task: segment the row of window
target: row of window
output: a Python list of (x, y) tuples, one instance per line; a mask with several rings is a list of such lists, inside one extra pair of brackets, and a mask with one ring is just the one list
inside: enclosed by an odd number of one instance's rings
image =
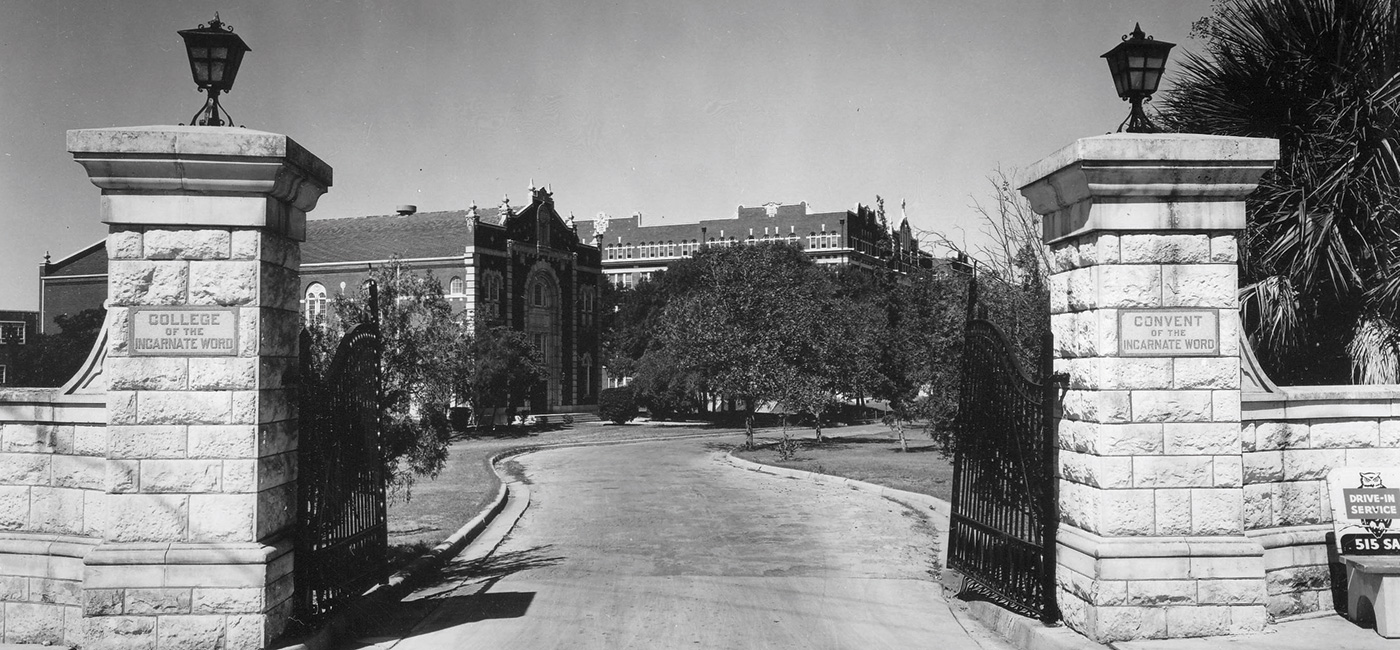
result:
[[(606, 260), (639, 259), (660, 259), (693, 256), (699, 249), (702, 243), (698, 240), (682, 241), (678, 243), (673, 241), (661, 242), (647, 242), (638, 244), (626, 243), (609, 244), (605, 246), (604, 256)], [(742, 243), (751, 245), (762, 242), (785, 242), (797, 246), (803, 238), (795, 234), (782, 235), (778, 234), (766, 234), (757, 236), (751, 235), (742, 241), (734, 237), (710, 238), (706, 243), (711, 246), (734, 246)], [(820, 232), (811, 232), (806, 238), (806, 249), (831, 249), (840, 247), (840, 237), (838, 232), (824, 230)]]
[(635, 283), (652, 281), (655, 272), (651, 271), (643, 271), (645, 272), (615, 274), (607, 276), (609, 281), (614, 288), (632, 288), (634, 285), (634, 274), (636, 277)]
[[(493, 318), (501, 315), (501, 306), (504, 281), (501, 273), (496, 271), (485, 271), (481, 273), (482, 285), (482, 311)], [(327, 316), (328, 296), (326, 288), (321, 283), (310, 283), (304, 295), (304, 310), (307, 323), (323, 322)], [(591, 324), (595, 318), (597, 297), (595, 288), (585, 286), (580, 288), (580, 308), (585, 324)], [(0, 322), (0, 342), (24, 342), (24, 323)], [(553, 293), (544, 281), (540, 279), (532, 287), (532, 304), (536, 307), (549, 307)], [(458, 296), (465, 295), (464, 281), (458, 277), (453, 277), (449, 284), (451, 295)], [(12, 324), (19, 329), (11, 329)]]

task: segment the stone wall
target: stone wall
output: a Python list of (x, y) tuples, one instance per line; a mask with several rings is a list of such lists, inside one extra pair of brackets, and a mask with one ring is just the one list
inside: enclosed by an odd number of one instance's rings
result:
[(1331, 468), (1346, 466), (1400, 466), (1400, 386), (1314, 386), (1280, 387), (1270, 382), (1246, 348), (1244, 363), (1246, 383), (1242, 396), (1242, 441), (1246, 532), (1265, 548), (1269, 613), (1275, 618), (1330, 609), (1344, 603), (1341, 563), (1330, 543), (1332, 516), (1326, 477)]
[(78, 644), (82, 639), (82, 599), (83, 559), (100, 540), (107, 513), (102, 503), (106, 482), (105, 458), (107, 443), (105, 394), (96, 386), (105, 341), (100, 338), (84, 369), (64, 387), (0, 390), (0, 643)]

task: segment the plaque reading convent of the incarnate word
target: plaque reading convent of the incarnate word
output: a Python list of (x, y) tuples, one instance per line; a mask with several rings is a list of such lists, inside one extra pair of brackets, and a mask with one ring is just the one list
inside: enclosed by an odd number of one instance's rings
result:
[(1220, 354), (1219, 310), (1213, 309), (1126, 309), (1119, 312), (1118, 342), (1120, 356), (1214, 356)]
[(131, 314), (130, 349), (132, 355), (189, 356), (234, 356), (237, 352), (237, 309), (212, 307), (134, 307)]

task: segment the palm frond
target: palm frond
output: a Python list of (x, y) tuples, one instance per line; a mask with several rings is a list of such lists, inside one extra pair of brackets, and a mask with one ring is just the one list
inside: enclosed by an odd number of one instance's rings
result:
[(1347, 346), (1347, 351), (1352, 363), (1353, 379), (1355, 383), (1366, 384), (1392, 384), (1400, 382), (1400, 347), (1396, 347), (1400, 340), (1400, 332), (1391, 321), (1373, 315), (1359, 319), (1352, 337)]

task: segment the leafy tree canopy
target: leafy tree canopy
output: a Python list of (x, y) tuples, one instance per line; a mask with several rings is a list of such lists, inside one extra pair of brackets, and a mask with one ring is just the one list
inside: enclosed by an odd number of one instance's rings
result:
[[(406, 268), (397, 258), (372, 270), (369, 277), (378, 287), (377, 315), (383, 342), (381, 369), (380, 425), (384, 459), (395, 489), (407, 498), (416, 475), (435, 476), (445, 465), (450, 434), (449, 410), (467, 363), (472, 339), (470, 327), (454, 318), (439, 281), (429, 272), (421, 275)], [(336, 316), (324, 329), (314, 328), (320, 335), (316, 348), (321, 359), (328, 360), (341, 336), (359, 323), (372, 320), (367, 284), (352, 295), (337, 295), (332, 302)]]
[(1194, 32), (1207, 40), (1205, 54), (1186, 54), (1179, 79), (1163, 104), (1162, 119), (1171, 129), (1193, 133), (1278, 138), (1282, 159), (1249, 200), (1249, 219), (1242, 247), (1242, 306), (1246, 330), (1262, 360), (1280, 383), (1345, 383), (1349, 378), (1368, 383), (1400, 381), (1396, 318), (1400, 302), (1400, 238), (1396, 232), (1400, 201), (1397, 129), (1400, 117), (1400, 4), (1392, 0), (1226, 0), (1217, 4), (1212, 15), (1198, 22)]

